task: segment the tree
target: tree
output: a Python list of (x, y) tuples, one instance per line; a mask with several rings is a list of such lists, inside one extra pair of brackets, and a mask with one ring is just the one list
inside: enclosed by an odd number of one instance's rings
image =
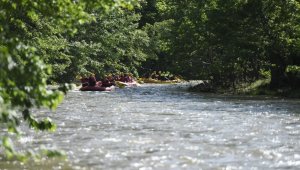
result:
[[(54, 130), (55, 126), (49, 118), (40, 121), (36, 119), (31, 111), (32, 108), (39, 108), (43, 107), (53, 109), (63, 100), (63, 91), (55, 90), (48, 90), (46, 81), (51, 72), (51, 68), (43, 63), (43, 52), (42, 43), (37, 41), (42, 39), (31, 36), (31, 30), (36, 30), (41, 20), (45, 19), (54, 25), (58, 25), (61, 28), (65, 28), (69, 34), (74, 34), (75, 31), (72, 27), (76, 25), (91, 21), (94, 17), (84, 10), (88, 7), (93, 7), (99, 9), (107, 9), (112, 7), (125, 6), (130, 5), (133, 1), (126, 1), (122, 0), (118, 1), (97, 0), (85, 1), (59, 0), (54, 1), (50, 0), (40, 0), (36, 1), (18, 0), (14, 1), (0, 0), (0, 6), (1, 10), (0, 15), (0, 122), (2, 127), (7, 128), (7, 132), (19, 134), (18, 126), (20, 123), (20, 113), (25, 121), (33, 128), (40, 130)], [(1, 146), (5, 148), (5, 153), (8, 158), (13, 158), (17, 156), (21, 159), (25, 159), (27, 154), (23, 155), (19, 155), (14, 151), (7, 135), (2, 136)]]
[(98, 11), (92, 11), (96, 19), (95, 21), (85, 24), (78, 28), (78, 32), (70, 40), (71, 44), (70, 49), (70, 53), (73, 57), (71, 66), (67, 68), (67, 73), (73, 75), (88, 72), (92, 72), (101, 77), (108, 73), (125, 72), (135, 73), (137, 77), (137, 69), (141, 64), (141, 62), (146, 60), (147, 57), (152, 55), (149, 43), (150, 40), (146, 32), (138, 28), (138, 22), (141, 16), (134, 11), (130, 11), (126, 10), (114, 10), (102, 16)]
[(295, 53), (294, 52), (299, 50), (300, 47), (296, 45), (299, 44), (300, 30), (299, 22), (300, 18), (300, 3), (297, 1), (290, 1), (286, 0), (282, 1), (278, 0), (273, 1), (269, 0), (269, 1), (260, 2), (255, 4), (259, 4), (257, 9), (261, 11), (260, 20), (261, 24), (264, 29), (264, 35), (267, 41), (266, 48), (267, 56), (269, 61), (271, 65), (271, 88), (279, 88), (286, 85), (285, 82), (287, 82), (286, 69), (289, 63), (292, 64), (291, 59)]
[(160, 23), (168, 20), (175, 21), (166, 28), (171, 30), (169, 36), (164, 36), (159, 39), (169, 46), (166, 55), (158, 55), (158, 66), (160, 62), (167, 63), (167, 68), (164, 69), (170, 70), (187, 78), (211, 80), (217, 86), (230, 87), (234, 87), (236, 83), (250, 82), (257, 80), (260, 76), (260, 70), (271, 70), (271, 88), (277, 89), (283, 86), (288, 86), (286, 71), (288, 65), (298, 65), (299, 51), (299, 8), (299, 1), (277, 0), (273, 1), (269, 0), (265, 1), (254, 0), (242, 1), (236, 0), (186, 1), (164, 0), (157, 0), (157, 5), (160, 17)]

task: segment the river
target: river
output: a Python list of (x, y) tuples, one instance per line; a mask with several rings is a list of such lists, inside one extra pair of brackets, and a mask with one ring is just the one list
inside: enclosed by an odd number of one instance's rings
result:
[[(298, 169), (300, 165), (300, 100), (277, 99), (264, 97), (257, 98), (249, 97), (203, 94), (188, 92), (180, 85), (159, 85), (147, 84), (136, 88), (117, 89), (112, 92), (85, 92), (75, 91), (69, 92), (64, 101), (51, 117), (57, 124), (58, 128), (55, 133), (49, 133), (39, 132), (24, 136), (20, 140), (22, 144), (34, 148), (43, 145), (48, 148), (56, 148), (64, 150), (68, 157), (67, 165), (59, 163), (54, 165), (48, 164), (42, 169), (139, 169), (144, 170), (159, 169), (163, 170), (170, 169), (291, 169)], [(21, 165), (25, 168), (32, 169), (43, 166), (43, 162), (38, 165)], [(0, 165), (9, 169), (12, 165), (2, 163)]]

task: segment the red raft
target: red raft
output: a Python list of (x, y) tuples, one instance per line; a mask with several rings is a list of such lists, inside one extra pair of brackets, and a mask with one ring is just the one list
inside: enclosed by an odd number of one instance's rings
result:
[(110, 91), (113, 89), (109, 87), (105, 87), (93, 86), (84, 86), (86, 87), (82, 87), (78, 90), (83, 91)]

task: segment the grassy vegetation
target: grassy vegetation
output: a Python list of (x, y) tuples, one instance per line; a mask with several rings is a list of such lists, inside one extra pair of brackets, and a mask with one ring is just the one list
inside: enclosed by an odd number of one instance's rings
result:
[(254, 95), (261, 95), (276, 96), (292, 98), (300, 98), (300, 88), (282, 87), (283, 88), (274, 89), (270, 89), (270, 82), (271, 82), (270, 78), (266, 78), (268, 79), (261, 79), (249, 84), (244, 84), (237, 88), (236, 92), (237, 94)]
[(172, 84), (181, 82), (184, 81), (179, 79), (173, 80), (160, 80), (149, 78), (141, 78), (140, 77), (139, 82), (147, 83), (162, 84)]

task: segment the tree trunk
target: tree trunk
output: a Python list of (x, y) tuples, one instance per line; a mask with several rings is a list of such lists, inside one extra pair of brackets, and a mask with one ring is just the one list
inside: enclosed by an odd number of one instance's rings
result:
[(287, 78), (285, 74), (285, 71), (286, 67), (274, 66), (272, 66), (271, 71), (271, 80), (270, 87), (271, 89), (275, 89), (280, 88), (286, 85), (287, 81), (286, 82)]
[(276, 89), (284, 87), (287, 83), (287, 77), (285, 71), (287, 66), (283, 57), (281, 57), (278, 53), (277, 55), (273, 53), (273, 55), (271, 57), (271, 61), (272, 65), (271, 70), (271, 79), (270, 88), (272, 89)]

